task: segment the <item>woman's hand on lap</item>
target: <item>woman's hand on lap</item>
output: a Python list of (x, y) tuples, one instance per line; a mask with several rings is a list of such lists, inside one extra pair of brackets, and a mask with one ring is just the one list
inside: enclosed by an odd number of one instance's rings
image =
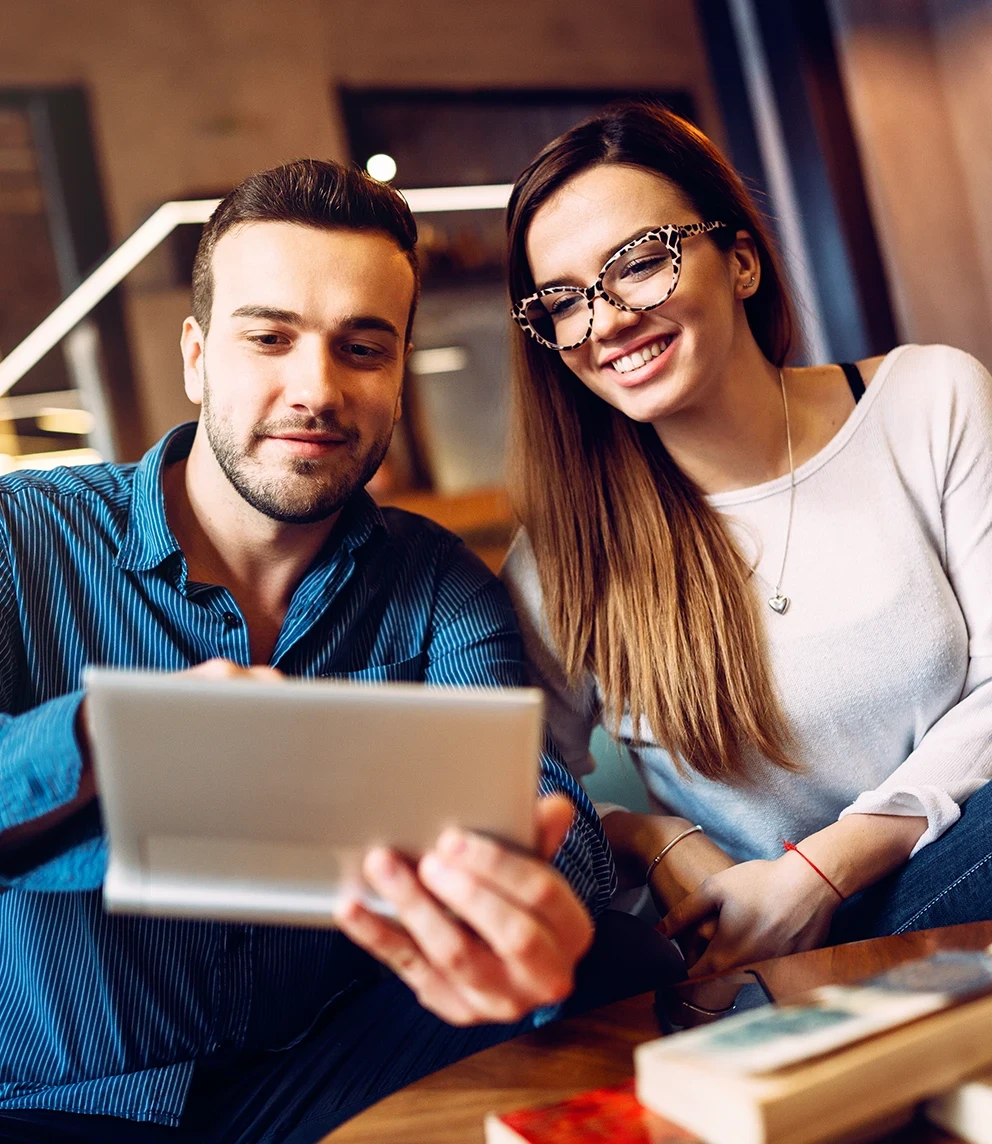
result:
[(826, 939), (835, 910), (840, 903), (836, 892), (798, 855), (789, 853), (773, 861), (757, 860), (742, 863), (708, 877), (698, 889), (673, 908), (662, 921), (664, 932), (670, 939), (695, 930), (709, 919), (715, 923), (715, 933), (701, 956), (691, 965), (690, 978), (723, 972), (753, 962), (819, 947)]

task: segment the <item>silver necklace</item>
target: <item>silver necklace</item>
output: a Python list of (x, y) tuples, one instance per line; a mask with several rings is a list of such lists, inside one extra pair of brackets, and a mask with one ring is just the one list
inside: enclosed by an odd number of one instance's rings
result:
[(788, 518), (781, 564), (777, 581), (773, 595), (766, 601), (772, 610), (781, 615), (786, 612), (791, 600), (780, 592), (787, 559), (792, 526), (795, 497), (795, 475), (788, 404), (783, 370), (779, 368), (779, 378), (783, 404), (790, 475), (790, 490)]

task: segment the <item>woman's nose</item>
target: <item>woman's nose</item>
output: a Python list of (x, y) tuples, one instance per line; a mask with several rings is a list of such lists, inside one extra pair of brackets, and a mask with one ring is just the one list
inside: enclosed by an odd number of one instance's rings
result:
[(637, 323), (640, 319), (640, 313), (621, 309), (600, 296), (593, 300), (593, 312), (592, 335), (599, 340), (609, 340)]

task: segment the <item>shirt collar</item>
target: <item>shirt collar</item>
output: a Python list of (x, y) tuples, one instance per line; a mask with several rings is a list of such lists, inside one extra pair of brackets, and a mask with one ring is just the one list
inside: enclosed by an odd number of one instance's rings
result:
[[(197, 424), (190, 421), (172, 430), (147, 452), (135, 469), (128, 531), (117, 556), (117, 565), (125, 570), (146, 571), (157, 567), (181, 549), (168, 524), (163, 483), (163, 470), (168, 465), (189, 455)], [(353, 552), (366, 543), (374, 532), (385, 529), (385, 521), (379, 508), (369, 494), (362, 489), (355, 493), (344, 506), (340, 517), (316, 563), (321, 564), (341, 548)]]
[(163, 472), (167, 464), (180, 460), (189, 454), (197, 426), (197, 422), (187, 422), (173, 429), (146, 453), (135, 469), (127, 534), (117, 556), (117, 565), (125, 570), (145, 571), (156, 567), (181, 549), (168, 524), (163, 483)]

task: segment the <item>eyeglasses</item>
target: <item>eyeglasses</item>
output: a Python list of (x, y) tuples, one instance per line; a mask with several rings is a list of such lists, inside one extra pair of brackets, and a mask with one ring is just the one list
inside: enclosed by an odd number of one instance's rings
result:
[(709, 232), (725, 226), (721, 221), (682, 225), (665, 225), (651, 230), (621, 247), (608, 259), (595, 283), (585, 288), (558, 286), (547, 287), (516, 303), (511, 310), (513, 319), (540, 344), (557, 351), (571, 350), (583, 345), (592, 332), (594, 300), (599, 297), (618, 309), (630, 312), (648, 311), (662, 305), (673, 293), (679, 281), (682, 259), (682, 239)]

